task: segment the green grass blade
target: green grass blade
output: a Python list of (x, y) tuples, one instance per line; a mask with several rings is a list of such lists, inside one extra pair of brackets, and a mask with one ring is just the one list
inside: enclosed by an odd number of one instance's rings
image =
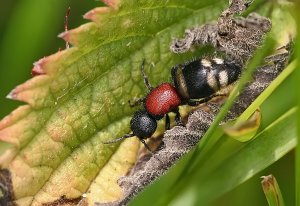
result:
[(247, 180), (258, 172), (270, 165), (283, 156), (296, 146), (296, 123), (295, 121), (297, 109), (293, 108), (271, 124), (257, 136), (255, 140), (249, 143), (222, 163), (221, 165), (208, 175), (199, 175), (197, 179), (194, 179), (194, 183), (193, 186), (197, 188), (198, 194), (198, 203), (205, 203), (221, 195)]
[(271, 95), (286, 78), (292, 74), (297, 67), (297, 63), (298, 62), (294, 61), (290, 63), (285, 69), (268, 87), (250, 106), (237, 118), (237, 122), (247, 120), (256, 109), (257, 108)]
[(263, 180), (261, 181), (262, 187), (268, 202), (269, 206), (285, 206), (285, 205), (280, 189), (275, 177), (273, 175), (269, 175), (267, 176), (263, 176), (262, 178)]

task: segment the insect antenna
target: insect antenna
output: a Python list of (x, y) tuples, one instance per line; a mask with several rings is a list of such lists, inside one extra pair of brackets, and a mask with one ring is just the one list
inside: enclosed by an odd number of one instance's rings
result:
[(103, 144), (107, 144), (116, 143), (125, 139), (128, 138), (135, 136), (134, 134), (125, 134), (125, 135), (119, 138), (109, 141), (103, 142)]

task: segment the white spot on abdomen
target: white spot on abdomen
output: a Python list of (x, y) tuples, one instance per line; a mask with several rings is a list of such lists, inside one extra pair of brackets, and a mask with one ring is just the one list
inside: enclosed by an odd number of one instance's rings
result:
[(207, 74), (207, 83), (214, 91), (218, 91), (219, 90), (217, 82), (217, 80), (214, 73), (211, 71), (210, 70)]
[(201, 64), (205, 67), (212, 67), (212, 65), (210, 61), (206, 59), (201, 59)]
[(221, 87), (225, 87), (228, 86), (228, 75), (227, 71), (224, 71), (224, 70), (220, 72), (219, 75), (219, 82), (221, 86)]

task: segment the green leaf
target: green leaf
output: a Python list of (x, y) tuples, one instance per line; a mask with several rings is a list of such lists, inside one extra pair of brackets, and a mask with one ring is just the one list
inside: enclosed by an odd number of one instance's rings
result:
[(180, 56), (170, 53), (169, 47), (173, 38), (182, 34), (185, 29), (215, 19), (225, 4), (225, 1), (197, 2), (190, 0), (182, 2), (177, 0), (153, 2), (128, 0), (126, 1), (104, 1), (113, 7), (97, 8), (87, 13), (85, 17), (94, 21), (60, 35), (63, 38), (73, 44), (71, 48), (41, 59), (35, 65), (33, 69), (34, 73), (40, 74), (14, 89), (7, 97), (27, 103), (16, 110), (0, 122), (0, 139), (13, 145), (0, 157), (1, 171), (1, 184), (6, 185), (9, 189), (4, 196), (4, 201), (24, 206), (31, 205), (51, 204), (59, 202), (76, 204), (84, 196), (84, 200), (91, 205), (95, 202), (107, 202), (116, 200), (122, 196), (122, 192), (116, 182), (118, 178), (125, 175), (136, 160), (140, 142), (133, 138), (120, 144), (103, 145), (103, 142), (119, 137), (129, 132), (129, 123), (130, 117), (134, 110), (128, 106), (127, 101), (142, 96), (146, 90), (141, 77), (140, 67), (143, 57), (148, 61), (147, 71), (153, 84), (164, 81), (169, 78), (171, 66), (197, 55), (203, 51), (199, 51)]
[(283, 206), (285, 205), (284, 202), (280, 189), (275, 177), (273, 175), (269, 175), (267, 176), (263, 176), (262, 178), (263, 180), (261, 181), (262, 187), (268, 202), (269, 206)]

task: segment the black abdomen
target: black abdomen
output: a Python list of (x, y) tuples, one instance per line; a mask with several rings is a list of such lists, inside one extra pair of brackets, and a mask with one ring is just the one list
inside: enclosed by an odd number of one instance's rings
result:
[(239, 77), (241, 70), (241, 68), (233, 63), (217, 58), (211, 59), (199, 59), (188, 63), (184, 65), (180, 65), (172, 68), (172, 76), (175, 86), (177, 90), (180, 94), (183, 99), (199, 99), (210, 96), (215, 93), (221, 89), (226, 87), (236, 81)]

